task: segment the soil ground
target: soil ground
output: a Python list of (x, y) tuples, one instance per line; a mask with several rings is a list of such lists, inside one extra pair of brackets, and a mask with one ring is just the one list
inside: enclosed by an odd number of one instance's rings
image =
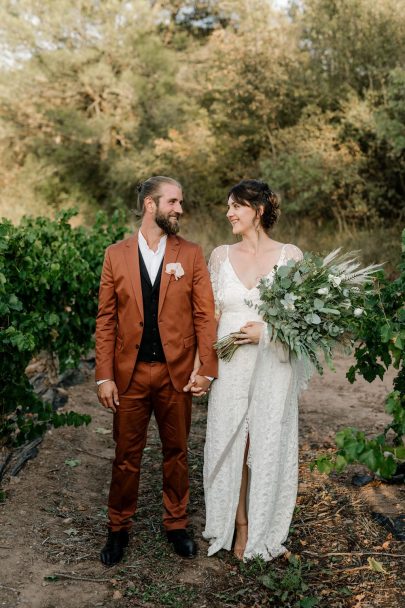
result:
[(243, 565), (225, 551), (212, 558), (206, 558), (207, 545), (201, 537), (204, 520), (204, 504), (202, 490), (202, 462), (206, 408), (204, 403), (195, 403), (189, 455), (191, 482), (191, 528), (199, 545), (199, 556), (194, 561), (186, 561), (173, 555), (161, 530), (161, 465), (160, 446), (155, 424), (151, 422), (147, 447), (144, 454), (139, 505), (130, 546), (122, 563), (108, 570), (99, 561), (99, 551), (105, 540), (106, 505), (114, 447), (111, 432), (112, 416), (98, 405), (91, 375), (81, 384), (70, 388), (67, 408), (90, 414), (93, 422), (86, 428), (62, 428), (48, 432), (39, 448), (39, 453), (18, 475), (3, 482), (6, 498), (0, 505), (0, 605), (9, 608), (84, 608), (107, 607), (126, 608), (131, 606), (184, 608), (264, 606), (376, 608), (396, 608), (401, 605), (401, 585), (405, 556), (405, 547), (371, 517), (372, 510), (399, 513), (404, 504), (405, 488), (375, 482), (360, 489), (351, 485), (351, 477), (358, 469), (350, 468), (338, 476), (327, 477), (309, 471), (309, 464), (316, 455), (332, 448), (334, 433), (344, 426), (355, 426), (371, 434), (381, 431), (387, 420), (383, 406), (384, 399), (391, 387), (392, 375), (370, 384), (360, 379), (352, 386), (344, 377), (351, 361), (340, 356), (336, 363), (336, 373), (326, 372), (323, 377), (315, 376), (301, 400), (300, 418), (300, 484), (296, 510), (287, 544), (289, 554), (268, 564), (257, 560)]

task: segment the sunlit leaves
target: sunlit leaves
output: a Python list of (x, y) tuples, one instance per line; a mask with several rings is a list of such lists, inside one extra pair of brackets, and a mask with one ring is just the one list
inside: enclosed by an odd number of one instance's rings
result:
[(402, 235), (402, 259), (399, 269), (399, 275), (393, 282), (380, 277), (377, 290), (367, 292), (365, 307), (366, 314), (358, 318), (353, 328), (356, 340), (360, 343), (355, 352), (356, 363), (347, 372), (347, 379), (353, 384), (358, 373), (371, 383), (378, 377), (383, 379), (385, 372), (391, 365), (399, 371), (394, 381), (394, 390), (386, 397), (385, 408), (391, 419), (381, 434), (371, 439), (367, 438), (364, 432), (351, 428), (343, 429), (336, 434), (337, 453), (335, 457), (326, 455), (319, 457), (315, 463), (319, 471), (326, 473), (343, 470), (347, 464), (358, 462), (384, 478), (389, 478), (395, 473), (398, 463), (405, 462), (405, 447), (403, 443), (405, 432), (405, 316), (404, 312), (405, 302), (405, 229)]
[(116, 213), (109, 218), (104, 215), (99, 215), (92, 230), (83, 227), (73, 228), (69, 222), (76, 212), (70, 210), (61, 213), (55, 221), (42, 217), (35, 219), (25, 217), (18, 227), (6, 221), (0, 222), (0, 232), (3, 238), (0, 250), (0, 330), (0, 352), (2, 364), (0, 370), (0, 433), (21, 442), (43, 433), (49, 423), (58, 426), (66, 424), (76, 426), (88, 422), (88, 418), (72, 412), (58, 414), (35, 397), (24, 373), (25, 368), (33, 356), (44, 350), (57, 356), (61, 369), (77, 364), (80, 356), (88, 351), (92, 344), (96, 316), (98, 286), (105, 247), (124, 236), (125, 230), (122, 214)]

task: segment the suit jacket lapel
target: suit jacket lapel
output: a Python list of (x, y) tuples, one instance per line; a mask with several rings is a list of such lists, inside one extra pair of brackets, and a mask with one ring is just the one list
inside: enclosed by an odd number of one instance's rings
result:
[(127, 267), (128, 274), (138, 308), (142, 319), (144, 318), (143, 303), (139, 261), (138, 244), (138, 236), (136, 232), (134, 236), (129, 238), (124, 251), (124, 255)]
[(172, 235), (169, 235), (167, 240), (165, 253), (163, 263), (160, 287), (159, 296), (159, 305), (158, 316), (160, 314), (164, 301), (171, 276), (165, 272), (165, 269), (167, 264), (176, 262), (178, 255), (180, 247), (180, 243), (176, 236)]

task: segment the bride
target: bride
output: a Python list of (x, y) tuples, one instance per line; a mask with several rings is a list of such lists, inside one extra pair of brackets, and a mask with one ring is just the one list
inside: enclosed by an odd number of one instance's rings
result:
[(233, 234), (242, 238), (239, 243), (217, 247), (211, 254), (209, 265), (219, 322), (218, 339), (237, 330), (240, 346), (229, 363), (220, 359), (218, 378), (213, 383), (209, 398), (204, 467), (204, 485), (206, 508), (206, 526), (202, 536), (210, 541), (209, 556), (222, 549), (232, 550), (239, 559), (248, 559), (258, 555), (268, 561), (286, 551), (282, 543), (286, 540), (296, 500), (298, 472), (298, 453), (297, 400), (299, 391), (307, 380), (298, 363), (279, 345), (270, 344), (265, 326), (255, 307), (260, 302), (258, 284), (261, 278), (266, 278), (271, 282), (275, 267), (286, 264), (289, 259), (302, 260), (302, 253), (295, 245), (278, 243), (267, 235), (279, 215), (278, 199), (265, 182), (254, 180), (243, 180), (229, 191), (227, 217), (231, 224)]

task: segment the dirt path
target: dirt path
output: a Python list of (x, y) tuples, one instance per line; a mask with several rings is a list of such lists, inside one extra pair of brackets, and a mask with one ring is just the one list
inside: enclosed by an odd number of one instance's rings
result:
[[(201, 538), (204, 514), (202, 490), (202, 455), (206, 407), (196, 403), (190, 446), (190, 464), (192, 487), (190, 510), (192, 526), (200, 548), (199, 558), (189, 563), (171, 554), (161, 530), (160, 448), (155, 426), (152, 422), (143, 462), (138, 515), (134, 527), (134, 533), (125, 562), (108, 570), (100, 564), (98, 556), (105, 537), (105, 515), (112, 456), (111, 415), (97, 404), (92, 377), (83, 384), (70, 388), (68, 408), (91, 414), (93, 420), (89, 428), (64, 428), (48, 432), (41, 445), (38, 457), (27, 464), (19, 475), (3, 484), (7, 497), (0, 505), (0, 605), (9, 608), (79, 608), (143, 606), (157, 607), (276, 606), (299, 605), (279, 599), (271, 586), (273, 576), (280, 582), (293, 566), (284, 557), (266, 566), (258, 562), (241, 567), (228, 553), (209, 559), (205, 557), (207, 545)], [(390, 378), (369, 384), (359, 379), (352, 387), (345, 378), (349, 360), (339, 358), (335, 375), (327, 371), (323, 378), (315, 377), (302, 399), (300, 432), (301, 448), (300, 486), (297, 509), (288, 543), (289, 550), (299, 558), (294, 570), (309, 587), (299, 587), (287, 597), (302, 598), (318, 597), (318, 606), (367, 608), (399, 606), (399, 584), (405, 548), (371, 519), (367, 493), (350, 485), (351, 471), (331, 479), (309, 472), (308, 463), (318, 450), (331, 447), (334, 433), (343, 426), (356, 426), (370, 432), (380, 431), (387, 420), (382, 404), (390, 386)], [(404, 498), (403, 488), (375, 485), (374, 492), (379, 498), (388, 491), (387, 500), (399, 505)], [(373, 572), (368, 561), (371, 556), (382, 564), (387, 573)]]

